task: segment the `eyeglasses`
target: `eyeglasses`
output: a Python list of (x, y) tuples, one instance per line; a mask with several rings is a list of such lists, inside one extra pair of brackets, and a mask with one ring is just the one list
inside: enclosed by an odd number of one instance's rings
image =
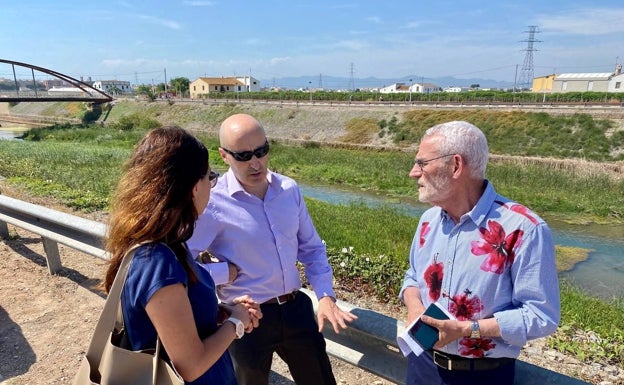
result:
[(423, 168), (430, 162), (439, 159), (451, 156), (453, 156), (456, 154), (447, 154), (441, 156), (425, 160), (420, 160), (416, 159), (415, 162), (415, 166), (416, 164), (419, 168), (421, 173), (425, 172)]
[(251, 151), (234, 152), (223, 147), (220, 148), (225, 152), (229, 154), (237, 161), (245, 162), (250, 160), (254, 156), (261, 158), (265, 156), (269, 153), (270, 146), (268, 141), (265, 141), (264, 145), (261, 146)]
[(216, 185), (218, 180), (219, 174), (219, 173), (214, 171), (210, 171), (208, 178), (209, 179), (211, 188), (214, 188)]

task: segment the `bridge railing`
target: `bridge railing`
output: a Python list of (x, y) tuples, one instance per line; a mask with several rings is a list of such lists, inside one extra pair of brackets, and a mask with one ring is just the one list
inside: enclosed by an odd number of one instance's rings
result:
[[(337, 301), (340, 307), (357, 315), (358, 319), (352, 322), (347, 329), (336, 335), (330, 325), (323, 330), (326, 341), (328, 354), (396, 384), (405, 384), (407, 361), (400, 352), (395, 338), (403, 332), (405, 326), (402, 321), (368, 309), (358, 307), (343, 301)], [(9, 236), (9, 224), (42, 236), (49, 273), (54, 274), (62, 268), (58, 247), (59, 243), (93, 256), (104, 259), (109, 259), (109, 255), (103, 250), (103, 240), (106, 235), (106, 226), (101, 223), (8, 197), (0, 194), (0, 237), (6, 240)], [(518, 360), (516, 366), (516, 385), (532, 384), (551, 385), (579, 385), (588, 383)], [(316, 312), (319, 303), (311, 290), (301, 290), (312, 298)]]

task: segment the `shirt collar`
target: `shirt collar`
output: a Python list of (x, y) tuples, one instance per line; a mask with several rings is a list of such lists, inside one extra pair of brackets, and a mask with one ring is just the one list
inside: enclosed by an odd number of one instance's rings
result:
[[(225, 179), (226, 184), (225, 185), (228, 195), (232, 196), (238, 192), (242, 192), (248, 194), (235, 176), (231, 168), (230, 167), (224, 175), (223, 175), (222, 179)], [(273, 179), (272, 171), (267, 170), (267, 178), (269, 185), (269, 190), (271, 187), (271, 183)]]
[[(483, 193), (474, 207), (460, 218), (460, 224), (469, 219), (472, 221), (478, 226), (485, 220), (497, 196), (497, 194), (492, 184), (487, 179), (484, 180), (485, 188)], [(441, 214), (444, 219), (452, 220), (445, 210), (441, 210)]]
[(473, 222), (479, 226), (486, 218), (491, 209), (497, 195), (492, 184), (488, 180), (484, 180), (485, 187), (484, 191), (482, 195), (473, 209), (467, 214)]

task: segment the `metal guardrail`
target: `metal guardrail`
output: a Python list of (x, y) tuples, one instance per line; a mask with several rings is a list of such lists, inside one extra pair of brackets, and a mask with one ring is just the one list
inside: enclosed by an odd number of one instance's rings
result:
[[(323, 332), (326, 340), (328, 354), (396, 384), (405, 384), (407, 361), (400, 352), (395, 338), (404, 331), (404, 322), (368, 309), (358, 307), (343, 301), (337, 301), (340, 307), (357, 315), (358, 319), (352, 322), (347, 329), (335, 334), (331, 326), (325, 328)], [(58, 247), (59, 243), (102, 259), (108, 259), (109, 255), (102, 249), (102, 241), (106, 234), (106, 228), (104, 224), (5, 196), (0, 194), (0, 237), (6, 240), (9, 236), (7, 223), (42, 236), (49, 273), (54, 274), (62, 268)], [(537, 383), (541, 385), (580, 385), (589, 383), (518, 360), (516, 366), (516, 378), (515, 385), (531, 385)], [(312, 299), (316, 312), (318, 304), (316, 297), (311, 290), (301, 289)]]
[(106, 226), (101, 223), (26, 202), (2, 195), (0, 195), (0, 237), (6, 240), (9, 236), (7, 223), (42, 236), (49, 273), (55, 275), (62, 267), (57, 243), (60, 243), (90, 255), (105, 259), (109, 258), (108, 254), (103, 250), (103, 240), (106, 234)]

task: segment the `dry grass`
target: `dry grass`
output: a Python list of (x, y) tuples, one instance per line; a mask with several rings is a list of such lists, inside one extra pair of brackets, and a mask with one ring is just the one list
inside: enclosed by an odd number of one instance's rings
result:
[(561, 159), (534, 157), (499, 155), (490, 155), (490, 162), (499, 162), (512, 163), (524, 166), (536, 165), (548, 168), (554, 171), (568, 171), (580, 176), (590, 177), (606, 175), (614, 181), (619, 181), (624, 180), (624, 161), (610, 162), (599, 162), (576, 159)]

